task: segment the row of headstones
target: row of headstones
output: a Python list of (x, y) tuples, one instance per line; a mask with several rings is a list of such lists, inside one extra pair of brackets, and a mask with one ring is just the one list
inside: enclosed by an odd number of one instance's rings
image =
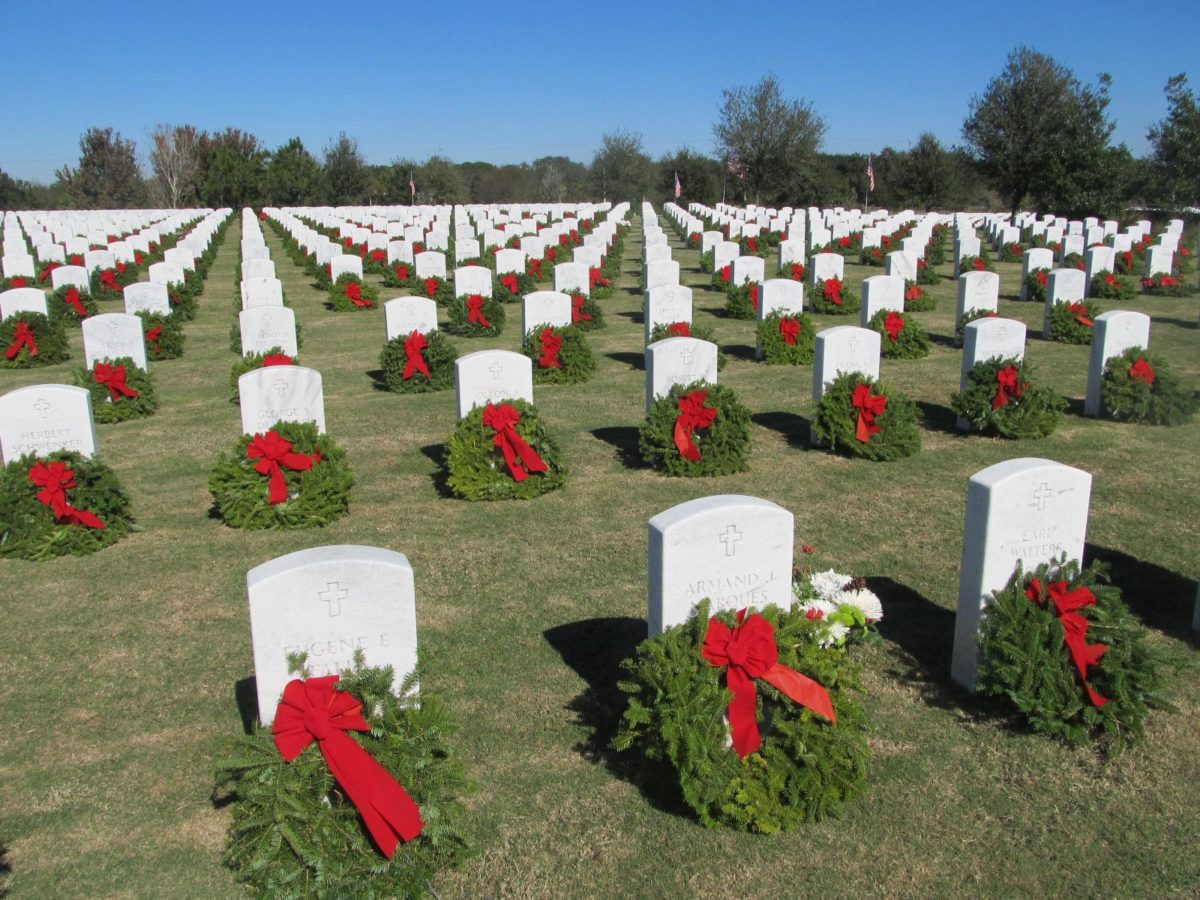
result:
[(241, 280), (239, 286), (242, 308), (239, 312), (238, 317), (242, 355), (263, 354), (276, 347), (294, 358), (298, 353), (295, 311), (285, 305), (282, 282), (278, 277), (257, 217), (251, 209), (242, 210), (241, 265)]
[[(247, 590), (259, 716), (263, 725), (270, 725), (288, 674), (288, 655), (305, 652), (311, 675), (334, 675), (350, 669), (358, 652), (370, 666), (393, 666), (397, 690), (417, 663), (416, 601), (414, 571), (405, 555), (381, 548), (343, 545), (302, 550), (267, 562), (247, 572)], [(769, 500), (748, 496), (718, 495), (686, 501), (649, 519), (647, 631), (651, 637), (686, 621), (699, 601), (709, 599), (712, 611), (791, 606), (795, 539), (794, 514)], [(1090, 502), (1091, 474), (1044, 458), (1023, 458), (1004, 461), (974, 474), (968, 481), (964, 535), (950, 675), (961, 686), (974, 692), (977, 683), (979, 625), (992, 595), (1006, 586), (1019, 560), (1027, 571), (1063, 556), (1082, 562)], [(1200, 604), (1198, 600), (1192, 626), (1200, 630)]]
[[(1140, 220), (1125, 228), (1124, 232), (1119, 232), (1119, 223), (1114, 220), (1100, 220), (1096, 217), (1087, 217), (1082, 220), (1068, 220), (1048, 214), (1040, 218), (1033, 213), (1020, 213), (1014, 218), (1004, 215), (988, 215), (982, 225), (989, 239), (996, 248), (1021, 242), (1023, 233), (1027, 230), (1031, 238), (1043, 237), (1050, 244), (1064, 243), (1063, 252), (1083, 253), (1082, 248), (1104, 243), (1122, 253), (1151, 235), (1153, 227), (1149, 220)], [(1177, 251), (1185, 224), (1182, 219), (1170, 219), (1158, 236), (1158, 244)]]

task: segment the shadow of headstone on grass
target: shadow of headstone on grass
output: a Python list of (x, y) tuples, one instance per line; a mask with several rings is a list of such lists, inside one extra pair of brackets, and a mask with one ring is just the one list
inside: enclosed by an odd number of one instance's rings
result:
[(1109, 575), (1112, 584), (1119, 588), (1123, 599), (1133, 613), (1148, 627), (1196, 646), (1200, 646), (1200, 633), (1191, 628), (1197, 589), (1196, 582), (1156, 564), (1138, 559), (1122, 551), (1087, 543), (1085, 547), (1085, 560), (1103, 562), (1110, 566)]
[(751, 419), (753, 423), (769, 430), (774, 431), (786, 438), (789, 446), (794, 449), (803, 450), (818, 450), (822, 449), (809, 443), (808, 439), (811, 422), (807, 419), (789, 411), (772, 411), (751, 414)]
[(623, 466), (633, 469), (643, 469), (650, 468), (641, 455), (639, 448), (639, 439), (640, 429), (636, 426), (613, 426), (594, 429), (591, 432), (592, 436), (609, 444), (616, 449), (616, 457)]

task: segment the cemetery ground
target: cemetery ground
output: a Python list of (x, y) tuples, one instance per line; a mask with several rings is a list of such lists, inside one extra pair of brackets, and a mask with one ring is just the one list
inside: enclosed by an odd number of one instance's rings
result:
[[(600, 361), (596, 379), (583, 385), (536, 387), (535, 400), (571, 471), (565, 488), (528, 502), (468, 503), (446, 497), (438, 480), (440, 447), (456, 424), (453, 391), (401, 397), (372, 386), (384, 337), (383, 312), (334, 314), (269, 229), (266, 239), (303, 333), (302, 359), (324, 375), (327, 423), (357, 476), (349, 516), (324, 529), (245, 533), (211, 518), (208, 471), (239, 435), (239, 409), (227, 401), (240, 217), (235, 215), (208, 277), (182, 359), (153, 364), (161, 409), (149, 419), (98, 428), (101, 455), (128, 488), (141, 530), (93, 557), (0, 564), (6, 619), (0, 637), (0, 839), (10, 871), (0, 882), (18, 896), (230, 896), (238, 889), (221, 860), (230, 813), (213, 794), (213, 771), (242, 727), (253, 669), (245, 581), (248, 568), (295, 550), (330, 544), (367, 544), (404, 552), (415, 570), (423, 692), (438, 695), (462, 726), (453, 745), (477, 789), (467, 800), (477, 854), (434, 884), (441, 896), (1165, 896), (1200, 891), (1200, 635), (1189, 629), (1199, 567), (1200, 422), (1168, 430), (1082, 418), (1089, 348), (1041, 341), (1042, 305), (1016, 302), (1020, 265), (1000, 263), (1002, 313), (1030, 325), (1027, 359), (1071, 402), (1068, 416), (1048, 440), (1020, 443), (959, 434), (948, 402), (959, 380), (959, 353), (952, 343), (956, 286), (943, 264), (936, 311), (914, 314), (934, 337), (929, 359), (882, 362), (882, 378), (918, 402), (925, 417), (922, 452), (896, 463), (854, 461), (807, 447), (812, 367), (769, 366), (753, 361), (754, 323), (718, 317), (725, 300), (673, 235), (683, 283), (695, 288), (695, 321), (711, 325), (731, 360), (720, 376), (754, 412), (750, 472), (716, 479), (667, 479), (636, 462), (637, 429), (644, 416), (639, 227), (630, 228), (616, 297), (602, 302), (608, 328), (588, 335)], [(607, 746), (621, 711), (618, 664), (645, 635), (648, 518), (678, 503), (721, 492), (773, 500), (795, 514), (797, 540), (816, 549), (796, 562), (866, 575), (883, 602), (882, 642), (862, 649), (871, 753), (867, 789), (842, 817), (771, 837), (705, 829), (659, 785), (645, 784)], [(1113, 761), (1012, 727), (998, 709), (951, 686), (949, 669), (967, 477), (989, 465), (1019, 456), (1040, 456), (1084, 469), (1094, 476), (1086, 558), (1112, 560), (1118, 585), (1169, 661), (1174, 709), (1152, 713), (1144, 740)], [(1198, 300), (1140, 297), (1120, 306), (1152, 314), (1151, 347), (1193, 384), (1200, 383)], [(75, 330), (70, 362), (53, 368), (0, 373), (0, 391), (69, 378), (83, 351)], [(454, 339), (461, 351), (519, 347), (519, 310), (512, 306), (504, 335), (488, 340)], [(851, 288), (879, 270), (847, 265)], [(859, 323), (856, 317), (815, 316), (820, 326)]]

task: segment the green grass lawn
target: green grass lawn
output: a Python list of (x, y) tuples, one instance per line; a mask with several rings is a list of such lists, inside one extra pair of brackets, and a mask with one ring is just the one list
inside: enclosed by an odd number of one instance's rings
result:
[[(208, 470), (240, 434), (238, 408), (227, 401), (240, 222), (232, 224), (212, 267), (182, 359), (153, 364), (161, 410), (149, 419), (98, 428), (101, 455), (127, 486), (142, 531), (89, 558), (0, 563), (4, 618), (0, 641), (0, 835), (13, 896), (228, 896), (237, 888), (221, 860), (229, 813), (211, 802), (214, 766), (241, 725), (235, 685), (253, 674), (245, 585), (246, 569), (291, 551), (328, 544), (371, 544), (407, 553), (415, 570), (424, 691), (438, 694), (462, 724), (456, 747), (477, 789), (468, 801), (479, 854), (435, 884), (441, 896), (1169, 896), (1200, 892), (1200, 637), (1189, 630), (1199, 564), (1200, 421), (1171, 430), (1082, 418), (1089, 348), (1043, 342), (1040, 305), (1018, 303), (1019, 264), (1001, 264), (1002, 312), (1031, 326), (1027, 356), (1072, 405), (1053, 437), (1025, 444), (957, 434), (948, 401), (959, 381), (959, 353), (952, 345), (955, 285), (948, 274), (935, 288), (938, 310), (917, 315), (936, 341), (930, 358), (882, 362), (882, 376), (919, 403), (925, 417), (922, 453), (894, 464), (861, 463), (806, 448), (812, 370), (755, 363), (753, 323), (719, 318), (724, 299), (672, 234), (673, 253), (695, 294), (695, 321), (711, 324), (732, 359), (720, 377), (754, 413), (750, 472), (713, 480), (667, 479), (631, 461), (644, 411), (639, 221), (634, 220), (616, 297), (604, 302), (607, 329), (589, 336), (600, 360), (597, 377), (585, 385), (536, 388), (536, 402), (571, 471), (566, 488), (528, 503), (472, 504), (444, 497), (436, 484), (439, 450), (455, 424), (454, 391), (405, 397), (376, 390), (370, 377), (384, 342), (383, 311), (336, 315), (265, 228), (279, 276), (303, 330), (302, 361), (323, 373), (327, 422), (357, 475), (349, 516), (323, 530), (241, 533), (209, 517)], [(883, 643), (864, 650), (871, 754), (868, 789), (843, 818), (771, 838), (704, 829), (659, 790), (639, 787), (625, 765), (604, 749), (622, 708), (614, 684), (619, 662), (645, 634), (647, 519), (676, 503), (719, 492), (771, 499), (795, 513), (797, 541), (816, 546), (813, 563), (867, 576), (884, 603)], [(1093, 473), (1088, 556), (1112, 559), (1127, 599), (1173, 662), (1173, 709), (1151, 716), (1146, 740), (1113, 762), (1014, 729), (948, 682), (967, 478), (988, 465), (1019, 456), (1043, 456)], [(1200, 383), (1200, 300), (1138, 299), (1124, 306), (1152, 314), (1151, 346), (1193, 383)], [(0, 392), (44, 381), (69, 382), (83, 350), (76, 330), (72, 362), (46, 370), (0, 372)], [(488, 347), (519, 348), (519, 311), (513, 307), (501, 338), (459, 342), (460, 354)], [(880, 270), (851, 265), (845, 275), (852, 289)], [(858, 323), (855, 317), (817, 317), (821, 326)]]

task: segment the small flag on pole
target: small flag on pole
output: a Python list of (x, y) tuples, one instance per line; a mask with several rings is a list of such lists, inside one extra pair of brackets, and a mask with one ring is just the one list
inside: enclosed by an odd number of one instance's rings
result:
[(871, 158), (869, 156), (867, 169), (868, 185), (868, 190), (871, 191), (875, 190), (875, 180)]
[(681, 184), (677, 171), (674, 176), (674, 196), (677, 201), (681, 196), (682, 191)]
[(409, 181), (410, 193), (410, 197), (415, 198), (416, 189), (413, 174), (410, 169), (410, 177)]

